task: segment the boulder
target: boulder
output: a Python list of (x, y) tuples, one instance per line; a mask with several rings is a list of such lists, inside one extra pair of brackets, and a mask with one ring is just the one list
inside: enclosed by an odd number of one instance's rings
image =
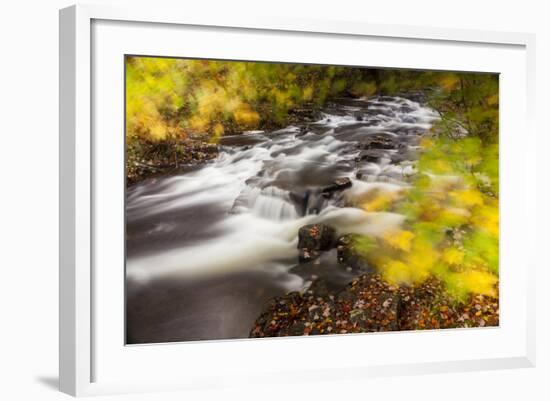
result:
[(311, 131), (309, 131), (309, 124), (304, 125), (306, 126), (301, 126), (299, 129), (298, 133), (295, 135), (298, 137), (300, 137), (307, 134), (307, 133)]
[(374, 325), (374, 331), (381, 331), (385, 330), (392, 331), (399, 330), (399, 320), (401, 300), (398, 292), (394, 290), (385, 290), (378, 295), (376, 303), (378, 307), (374, 310), (370, 309), (368, 318), (377, 321), (373, 326), (371, 322), (371, 329)]
[(308, 189), (303, 192), (290, 192), (289, 197), (292, 202), (296, 207), (297, 212), (304, 217), (307, 214), (318, 214), (323, 207), (326, 200), (321, 194), (321, 189)]
[(414, 110), (413, 108), (407, 105), (403, 105), (399, 107), (399, 112), (404, 113), (408, 113), (406, 114), (413, 112)]
[(323, 187), (322, 193), (323, 197), (327, 198), (331, 197), (334, 192), (342, 191), (352, 186), (352, 183), (349, 177), (343, 177), (343, 178), (339, 178), (335, 180), (332, 184), (324, 188)]
[(353, 242), (353, 235), (349, 234), (341, 237), (337, 240), (336, 249), (337, 247), (337, 260), (339, 264), (346, 268), (350, 267), (353, 271), (372, 272), (373, 270), (361, 255), (354, 249)]
[(321, 252), (317, 250), (313, 250), (305, 248), (301, 248), (300, 250), (299, 248), (299, 262), (302, 263), (306, 263), (316, 259), (319, 257)]
[(394, 149), (398, 147), (395, 139), (391, 136), (386, 134), (381, 133), (379, 134), (369, 135), (368, 137), (361, 141), (361, 148), (366, 150), (367, 149)]
[(360, 153), (356, 159), (357, 162), (363, 161), (372, 162), (377, 162), (379, 159), (387, 156), (386, 152), (382, 149), (368, 149), (360, 152)]
[(316, 279), (316, 280), (312, 282), (312, 283), (308, 289), (308, 291), (316, 297), (325, 297), (329, 295), (330, 294), (330, 290), (327, 284), (324, 280), (320, 279)]
[(298, 249), (310, 251), (321, 251), (328, 250), (333, 246), (335, 238), (335, 230), (330, 226), (323, 224), (313, 224), (300, 227), (298, 235)]
[(360, 331), (367, 332), (390, 331), (399, 330), (399, 311), (400, 299), (398, 295), (390, 291), (383, 290), (379, 293), (372, 293), (368, 295), (372, 306), (368, 308), (357, 308), (350, 311), (349, 318), (350, 322), (360, 328)]

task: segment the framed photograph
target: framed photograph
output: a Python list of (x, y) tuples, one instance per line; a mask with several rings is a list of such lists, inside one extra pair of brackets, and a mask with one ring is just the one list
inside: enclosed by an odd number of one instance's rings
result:
[(266, 382), (316, 380), (535, 366), (534, 289), (535, 178), (533, 116), (534, 36), (527, 34), (373, 25), (368, 23), (262, 18), (227, 20), (152, 9), (75, 6), (60, 11), (60, 389), (74, 395), (193, 389)]

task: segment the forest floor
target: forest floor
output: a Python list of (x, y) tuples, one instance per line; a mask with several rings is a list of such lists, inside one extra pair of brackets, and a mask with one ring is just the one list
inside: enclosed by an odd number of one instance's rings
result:
[(429, 280), (418, 286), (393, 286), (384, 281), (379, 274), (362, 274), (338, 291), (332, 291), (320, 280), (315, 281), (305, 292), (293, 292), (273, 299), (267, 304), (251, 330), (250, 337), (271, 337), (305, 335), (358, 333), (388, 331), (482, 327), (499, 325), (499, 307), (498, 298), (479, 295), (473, 295), (465, 302), (457, 302), (448, 296), (442, 283), (434, 279)]
[(195, 165), (202, 164), (216, 157), (218, 153), (218, 146), (198, 138), (188, 138), (181, 140), (174, 140), (157, 142), (147, 141), (141, 141), (132, 145), (127, 147), (126, 156), (126, 180), (127, 186), (137, 183), (151, 177), (172, 174)]

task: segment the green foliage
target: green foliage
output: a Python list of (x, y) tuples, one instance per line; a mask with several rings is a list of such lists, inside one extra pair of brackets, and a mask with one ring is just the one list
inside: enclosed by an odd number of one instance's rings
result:
[(440, 111), (442, 119), (438, 126), (440, 131), (451, 137), (455, 137), (466, 131), (470, 136), (476, 136), (485, 144), (494, 144), (498, 142), (499, 104), (498, 75), (494, 74), (464, 73), (447, 73), (445, 77), (439, 81), (434, 92), (431, 97), (430, 104), (435, 108)]
[[(382, 271), (388, 281), (401, 284), (420, 283), (433, 275), (445, 282), (450, 292), (458, 299), (462, 299), (471, 292), (495, 296), (494, 286), (498, 279), (498, 248), (499, 234), (498, 201), (493, 192), (487, 190), (486, 178), (492, 175), (483, 169), (487, 163), (482, 163), (479, 155), (481, 146), (475, 146), (477, 138), (466, 138), (459, 140), (441, 139), (424, 143), (424, 151), (419, 161), (419, 168), (421, 172), (407, 196), (393, 205), (393, 209), (407, 217), (406, 225), (400, 230), (386, 233), (383, 237), (356, 242), (356, 247), (371, 263)], [(371, 245), (374, 240), (377, 246)]]

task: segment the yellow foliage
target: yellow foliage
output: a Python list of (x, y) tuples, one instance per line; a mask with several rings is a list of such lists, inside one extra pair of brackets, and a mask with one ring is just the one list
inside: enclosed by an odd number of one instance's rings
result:
[(452, 74), (454, 75), (446, 75), (442, 77), (439, 81), (439, 85), (445, 90), (450, 91), (458, 87), (460, 83), (460, 79), (456, 75)]
[(451, 192), (451, 196), (459, 203), (469, 207), (474, 206), (483, 205), (483, 198), (481, 192), (475, 189), (468, 189), (460, 190)]
[(213, 141), (215, 141), (224, 134), (224, 126), (220, 123), (219, 122), (214, 125), (213, 130), (214, 137), (210, 140)]
[(391, 204), (401, 196), (401, 194), (397, 192), (385, 192), (375, 191), (367, 200), (361, 203), (361, 207), (365, 210), (369, 212), (386, 210)]
[[(330, 87), (333, 79), (337, 80), (335, 73), (343, 70), (327, 67), (292, 64), (271, 64), (267, 63), (177, 59), (135, 56), (126, 58), (126, 134), (128, 139), (162, 140), (174, 136), (182, 137), (188, 132), (201, 133), (215, 140), (222, 132), (218, 123), (223, 125), (225, 133), (230, 129), (244, 130), (256, 128), (260, 122), (260, 112), (265, 121), (282, 123), (290, 109), (298, 104), (312, 101), (320, 105), (330, 93), (319, 89)], [(340, 90), (352, 85), (353, 81), (349, 82), (338, 77), (343, 86)], [(359, 77), (358, 71), (352, 76)]]
[(378, 89), (376, 83), (367, 81), (368, 82), (362, 81), (361, 82), (354, 84), (352, 88), (352, 92), (357, 96), (366, 96), (368, 97), (376, 94)]
[(259, 114), (251, 109), (249, 105), (243, 103), (240, 107), (235, 110), (233, 114), (235, 119), (236, 123), (242, 126), (249, 128), (254, 128), (259, 122), (260, 118)]
[(498, 205), (488, 205), (488, 206), (476, 209), (471, 218), (471, 222), (476, 226), (486, 231), (494, 237), (498, 238), (499, 234), (499, 214)]
[(433, 168), (434, 166), (434, 172), (441, 174), (450, 173), (452, 170), (452, 166), (446, 161), (442, 159), (435, 161)]
[(460, 265), (464, 259), (464, 252), (454, 247), (452, 247), (444, 250), (442, 254), (442, 260), (446, 263), (450, 265), (455, 266)]
[[(481, 181), (486, 174), (498, 175), (493, 158), (498, 158), (498, 152), (480, 152), (481, 142), (473, 138), (451, 141), (424, 137), (421, 141), (423, 153), (419, 161), (420, 173), (412, 189), (392, 205), (409, 217), (402, 230), (389, 232), (378, 240), (378, 245), (367, 250), (367, 259), (370, 264), (380, 269), (386, 280), (401, 284), (415, 284), (434, 276), (445, 282), (451, 294), (460, 300), (472, 293), (496, 296), (495, 284), (498, 280), (498, 240), (499, 218), (498, 199), (493, 192), (483, 192), (480, 188), (487, 188)], [(388, 200), (385, 194), (377, 194), (360, 204), (365, 210), (375, 211), (388, 207)], [(477, 160), (484, 154), (481, 165)], [(493, 170), (480, 169), (486, 167)]]
[(214, 83), (208, 82), (203, 83), (204, 89), (197, 95), (198, 107), (198, 114), (204, 117), (209, 118), (217, 114), (220, 114), (224, 110), (227, 103), (226, 100), (226, 94), (224, 90), (214, 86)]
[(499, 100), (499, 96), (498, 93), (487, 98), (487, 103), (489, 106), (493, 106), (498, 104)]
[(150, 131), (150, 133), (153, 139), (156, 140), (161, 140), (166, 138), (168, 131), (166, 125), (159, 121), (157, 121), (151, 126)]
[(441, 224), (447, 227), (454, 227), (459, 226), (465, 223), (468, 219), (470, 215), (469, 211), (465, 209), (450, 207), (445, 207), (441, 209), (439, 214), (435, 220)]
[(435, 220), (441, 215), (442, 209), (441, 205), (436, 201), (436, 197), (441, 192), (434, 192), (432, 198), (433, 199), (426, 199), (419, 207), (421, 210), (421, 218), (427, 221), (431, 221)]
[(498, 280), (496, 276), (487, 272), (472, 270), (463, 272), (449, 274), (446, 278), (446, 282), (451, 292), (458, 298), (462, 298), (467, 294), (471, 292), (489, 296), (496, 296), (496, 291), (495, 286)]
[(412, 281), (410, 270), (408, 266), (402, 262), (398, 260), (390, 260), (385, 263), (383, 272), (385, 278), (389, 283), (394, 284), (399, 284), (408, 283)]
[(423, 149), (427, 149), (432, 148), (435, 144), (434, 140), (427, 136), (421, 139), (419, 144)]
[(199, 115), (196, 115), (191, 118), (189, 122), (189, 125), (192, 129), (203, 132), (208, 130), (210, 122), (210, 119), (207, 117)]
[(415, 282), (422, 281), (428, 277), (432, 269), (439, 259), (440, 256), (438, 251), (434, 248), (432, 244), (427, 241), (421, 239), (417, 239), (413, 242), (412, 251), (406, 255), (406, 262), (413, 270), (415, 274)]
[(389, 232), (385, 234), (383, 238), (385, 242), (395, 249), (396, 249), (408, 252), (411, 250), (411, 241), (415, 236), (411, 231), (401, 230), (396, 232)]
[(313, 97), (314, 92), (314, 88), (311, 86), (307, 86), (303, 91), (302, 96), (303, 100), (307, 101), (311, 101)]

